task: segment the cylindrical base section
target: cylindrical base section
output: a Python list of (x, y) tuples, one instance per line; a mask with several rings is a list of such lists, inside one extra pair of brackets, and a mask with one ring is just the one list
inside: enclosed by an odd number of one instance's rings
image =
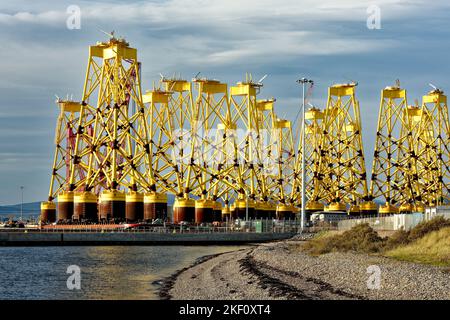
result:
[(160, 219), (167, 222), (167, 194), (163, 193), (149, 193), (144, 195), (144, 220), (148, 221), (152, 221), (154, 219)]
[(359, 205), (351, 205), (349, 209), (348, 214), (350, 216), (360, 216), (361, 214), (361, 210)]
[(414, 206), (411, 204), (404, 204), (400, 206), (398, 210), (398, 213), (403, 214), (408, 214), (413, 212), (414, 210)]
[(305, 212), (305, 219), (306, 221), (310, 221), (311, 219), (311, 215), (317, 212), (324, 211), (324, 205), (321, 203), (317, 201), (309, 201), (306, 203)]
[(98, 221), (97, 208), (97, 197), (94, 193), (90, 192), (82, 192), (75, 195), (74, 200), (74, 209), (73, 220), (83, 220), (94, 221), (94, 222)]
[(388, 203), (384, 204), (386, 205), (381, 205), (379, 208), (379, 215), (382, 216), (388, 216), (396, 214), (398, 214), (399, 210), (399, 208)]
[(275, 219), (276, 217), (276, 212), (277, 206), (275, 204), (271, 203), (267, 203), (266, 206), (266, 214), (267, 218), (271, 219)]
[[(301, 216), (301, 208), (300, 208), (293, 206), (292, 205), (293, 219), (296, 220), (298, 219), (300, 222)], [(306, 211), (305, 213), (305, 221), (309, 221), (310, 220), (306, 220)]]
[(282, 220), (291, 220), (295, 219), (295, 216), (293, 212), (293, 208), (291, 206), (283, 204), (279, 204), (281, 205), (278, 205), (276, 211), (276, 215), (277, 219)]
[(129, 222), (133, 222), (142, 221), (144, 217), (144, 195), (136, 192), (131, 192), (127, 194), (126, 195), (126, 221)]
[(237, 218), (236, 209), (235, 205), (233, 205), (235, 204), (231, 205), (230, 210), (230, 218), (236, 219)]
[(56, 220), (56, 207), (55, 203), (51, 202), (42, 202), (41, 205), (41, 212), (40, 219), (41, 223), (54, 223)]
[(113, 220), (116, 222), (120, 222), (125, 221), (125, 217), (126, 197), (125, 193), (117, 190), (106, 190), (101, 193), (100, 198), (100, 204), (101, 202), (100, 209), (101, 209), (100, 216), (102, 219)]
[(213, 217), (213, 222), (218, 222), (222, 221), (222, 204), (220, 202), (216, 201), (214, 202)]
[(239, 219), (246, 219), (248, 213), (248, 219), (254, 219), (255, 217), (254, 201), (250, 200), (247, 201), (242, 199), (237, 199), (235, 205), (236, 209), (236, 217)]
[(332, 203), (327, 206), (325, 206), (324, 211), (329, 212), (334, 212), (338, 211), (344, 213), (346, 212), (346, 205), (343, 203)]
[(213, 217), (214, 205), (215, 205), (214, 201), (204, 199), (206, 200), (199, 200), (195, 201), (195, 223), (198, 224), (204, 223), (208, 223), (213, 221)]
[(65, 222), (71, 220), (74, 213), (74, 194), (72, 191), (68, 191), (62, 193), (58, 195), (57, 211), (58, 217), (57, 216), (58, 221)]
[(378, 206), (373, 202), (365, 202), (360, 205), (360, 212), (362, 216), (367, 216), (374, 217), (378, 215)]
[(231, 220), (232, 216), (231, 217), (231, 212), (230, 207), (226, 206), (223, 209), (222, 207), (222, 211), (221, 213), (222, 217), (222, 221), (227, 221)]
[(175, 223), (179, 223), (183, 221), (186, 222), (193, 223), (195, 220), (195, 201), (191, 199), (177, 199), (175, 200), (174, 209), (174, 215), (173, 222)]
[(258, 219), (263, 219), (267, 218), (267, 212), (266, 208), (267, 206), (265, 202), (261, 201), (257, 201), (256, 200), (254, 209), (255, 211), (255, 218)]

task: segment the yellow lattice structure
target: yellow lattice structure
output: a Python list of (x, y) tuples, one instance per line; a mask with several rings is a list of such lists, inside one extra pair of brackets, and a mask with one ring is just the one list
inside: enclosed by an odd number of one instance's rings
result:
[[(323, 200), (324, 195), (322, 189), (322, 185), (318, 181), (317, 177), (319, 176), (320, 170), (319, 166), (321, 157), (320, 148), (323, 137), (323, 126), (324, 112), (317, 108), (313, 107), (306, 111), (305, 116), (305, 142), (305, 176), (306, 184), (305, 188), (307, 201), (306, 208), (308, 214), (316, 211), (320, 211), (324, 209), (324, 205), (319, 201)], [(302, 147), (303, 143), (302, 138), (303, 134), (300, 132), (295, 168), (291, 198), (297, 206), (301, 206), (301, 188), (302, 182), (301, 165)]]
[(412, 173), (408, 155), (410, 151), (411, 144), (410, 135), (411, 130), (407, 115), (407, 101), (406, 90), (402, 89), (398, 86), (393, 86), (382, 89), (377, 129), (371, 179), (370, 190), (371, 199), (383, 198), (385, 203), (380, 209), (380, 213), (387, 214), (393, 214), (398, 212), (398, 206), (409, 201), (412, 197), (412, 190), (409, 188), (408, 179)]
[(337, 210), (341, 211), (346, 209), (346, 205), (350, 205), (354, 208), (352, 212), (359, 212), (358, 206), (368, 200), (368, 193), (361, 130), (361, 123), (359, 109), (359, 104), (355, 95), (355, 84), (343, 84), (330, 87), (328, 93), (328, 100), (324, 115), (323, 126), (324, 130), (320, 150), (321, 154), (319, 175), (318, 176), (319, 188), (313, 192), (317, 193), (323, 189), (324, 200), (329, 204), (328, 210), (332, 211)]
[(415, 139), (415, 152), (417, 156), (417, 163), (418, 183), (420, 187), (420, 200), (423, 205), (441, 205), (449, 201), (449, 160), (449, 119), (447, 103), (447, 98), (441, 90), (435, 89), (423, 97), (422, 104), (422, 113), (419, 125)]

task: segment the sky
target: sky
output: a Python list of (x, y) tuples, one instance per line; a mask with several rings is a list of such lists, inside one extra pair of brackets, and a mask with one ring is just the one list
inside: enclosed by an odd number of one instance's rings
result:
[[(159, 73), (170, 75), (179, 73), (188, 80), (200, 72), (202, 76), (218, 79), (231, 85), (244, 79), (246, 72), (252, 73), (256, 80), (267, 74), (259, 98), (276, 98), (276, 112), (281, 117), (294, 120), (300, 108), (300, 88), (295, 80), (304, 76), (315, 80), (311, 102), (321, 108), (325, 107), (328, 85), (352, 81), (358, 81), (357, 96), (360, 103), (367, 168), (370, 172), (381, 90), (399, 78), (402, 86), (408, 90), (408, 99), (411, 104), (429, 91), (430, 82), (446, 91), (450, 86), (449, 74), (450, 30), (450, 2), (437, 0), (432, 2), (422, 0), (339, 1), (303, 0), (226, 0), (110, 1), (8, 1), (0, 0), (0, 75), (0, 205), (18, 203), (21, 197), (20, 186), (24, 186), (24, 202), (45, 201), (47, 197), (54, 147), (54, 133), (58, 111), (55, 101), (55, 94), (63, 98), (68, 94), (79, 100), (81, 96), (88, 56), (88, 46), (108, 39), (100, 30), (115, 31), (116, 36), (124, 36), (131, 46), (138, 49), (138, 58), (142, 63), (143, 89), (151, 89), (153, 81), (159, 81)], [(71, 16), (70, 5), (80, 8), (80, 29), (69, 29), (66, 22)], [(380, 11), (380, 28), (368, 28), (367, 19), (371, 23), (374, 8)]]

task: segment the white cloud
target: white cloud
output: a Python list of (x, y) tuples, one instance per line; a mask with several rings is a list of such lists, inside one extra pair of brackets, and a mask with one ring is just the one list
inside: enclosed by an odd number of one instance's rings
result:
[[(99, 21), (112, 21), (133, 24), (151, 25), (163, 23), (173, 25), (179, 25), (186, 22), (190, 24), (196, 23), (203, 24), (219, 23), (253, 19), (264, 23), (264, 19), (296, 18), (310, 20), (318, 19), (327, 20), (335, 19), (348, 21), (353, 20), (366, 20), (366, 8), (370, 5), (374, 4), (380, 7), (385, 18), (397, 18), (420, 13), (427, 9), (433, 9), (450, 6), (446, 1), (434, 1), (430, 3), (424, 0), (409, 1), (405, 0), (365, 0), (359, 1), (351, 0), (329, 1), (307, 0), (284, 0), (280, 1), (266, 0), (249, 0), (245, 1), (237, 0), (212, 0), (208, 1), (188, 0), (171, 0), (162, 2), (146, 2), (119, 4), (115, 3), (84, 2), (80, 3), (83, 18)], [(9, 14), (4, 13), (0, 14), (0, 23), (24, 22), (33, 23), (54, 24), (59, 23), (67, 18), (66, 7), (61, 9), (38, 12), (32, 12), (28, 9)]]

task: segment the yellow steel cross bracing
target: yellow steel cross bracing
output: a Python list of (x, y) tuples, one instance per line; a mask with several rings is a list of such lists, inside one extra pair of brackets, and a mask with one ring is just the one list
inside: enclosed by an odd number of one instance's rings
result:
[[(323, 193), (321, 184), (315, 185), (317, 179), (313, 178), (319, 174), (320, 150), (320, 145), (322, 141), (324, 111), (314, 107), (307, 110), (305, 114), (305, 138), (306, 142), (305, 147), (305, 172), (306, 184), (305, 188), (307, 201), (315, 201), (317, 202), (323, 198)], [(299, 139), (297, 155), (295, 166), (294, 178), (292, 182), (292, 191), (291, 198), (295, 205), (301, 206), (301, 191), (302, 177), (301, 173), (302, 139), (303, 135), (301, 131), (301, 124), (300, 126)], [(316, 193), (316, 197), (314, 200), (313, 198), (314, 191)]]
[[(60, 109), (55, 132), (55, 141), (54, 139), (55, 149), (48, 197), (48, 201), (51, 201), (56, 198), (58, 194), (69, 189), (69, 181), (72, 165), (71, 161), (74, 151), (76, 128), (79, 118), (79, 113), (81, 106), (79, 102), (64, 100), (58, 100), (57, 103)], [(85, 172), (79, 165), (74, 170), (76, 177), (80, 180), (84, 178)]]
[(70, 181), (70, 190), (74, 190), (82, 186), (87, 190), (95, 190), (97, 194), (102, 187), (114, 190), (122, 187), (137, 190), (139, 185), (143, 190), (150, 190), (149, 174), (141, 172), (140, 168), (144, 167), (149, 161), (150, 151), (147, 126), (144, 115), (145, 110), (142, 101), (140, 74), (140, 66), (137, 60), (137, 50), (129, 47), (125, 41), (112, 38), (109, 42), (90, 47), (90, 54), (88, 64), (75, 145), (75, 153), (72, 164), (81, 166), (87, 172), (85, 178), (77, 182), (73, 165)]
[(228, 99), (228, 85), (215, 80), (203, 79), (194, 79), (197, 89), (197, 97), (195, 103), (191, 120), (191, 164), (188, 170), (188, 177), (191, 184), (188, 188), (194, 192), (194, 194), (202, 199), (215, 200), (221, 197), (226, 199), (229, 195), (228, 191), (232, 184), (228, 179), (227, 173), (233, 168), (234, 162), (235, 147), (233, 141), (234, 137), (233, 130), (234, 126), (231, 122), (231, 118), (230, 107)]
[(256, 105), (257, 111), (258, 126), (261, 130), (260, 137), (258, 140), (259, 146), (258, 148), (262, 154), (261, 156), (262, 162), (257, 168), (257, 175), (260, 181), (260, 185), (258, 188), (258, 194), (259, 200), (266, 202), (270, 200), (273, 196), (270, 188), (273, 183), (273, 173), (276, 169), (276, 159), (277, 151), (275, 143), (277, 141), (271, 136), (275, 133), (274, 130), (277, 119), (274, 108), (274, 102), (276, 101), (273, 97), (272, 99), (258, 100)]
[(231, 123), (226, 124), (219, 124), (217, 128), (217, 133), (215, 136), (215, 148), (213, 154), (213, 163), (216, 164), (210, 171), (210, 175), (214, 175), (215, 179), (210, 181), (210, 189), (212, 193), (211, 199), (222, 199), (227, 207), (235, 197), (236, 193), (235, 192), (236, 181), (233, 175), (237, 157), (237, 147), (236, 126)]
[[(361, 123), (359, 109), (359, 104), (355, 96), (355, 84), (345, 84), (341, 85), (335, 85), (329, 88), (327, 106), (325, 110), (323, 125), (324, 130), (320, 150), (321, 154), (319, 174), (317, 178), (319, 183), (324, 192), (324, 198), (329, 204), (342, 203), (355, 205), (368, 198), (368, 191), (367, 186), (363, 147), (361, 133)], [(315, 189), (314, 199), (320, 188)]]
[(173, 92), (169, 97), (169, 113), (172, 118), (171, 122), (175, 131), (173, 132), (171, 141), (172, 145), (171, 150), (171, 162), (175, 176), (171, 176), (172, 185), (176, 189), (174, 193), (180, 198), (188, 198), (190, 190), (184, 190), (186, 183), (188, 167), (190, 163), (191, 151), (191, 120), (194, 116), (194, 108), (192, 87), (192, 83), (188, 81), (174, 78), (172, 79), (163, 78), (161, 81), (166, 91)]
[(276, 154), (275, 158), (276, 168), (276, 177), (275, 182), (271, 189), (272, 189), (273, 198), (282, 204), (291, 205), (294, 203), (290, 197), (292, 184), (293, 182), (295, 167), (295, 158), (296, 160), (293, 138), (292, 133), (291, 122), (287, 120), (278, 119), (275, 123), (273, 130), (272, 139), (273, 137), (276, 147)]
[(414, 165), (411, 163), (409, 155), (412, 151), (412, 147), (410, 139), (411, 135), (411, 125), (407, 116), (407, 98), (406, 91), (397, 86), (393, 86), (382, 89), (378, 121), (370, 187), (370, 199), (382, 198), (386, 202), (386, 206), (400, 205), (406, 202), (411, 203), (414, 191), (410, 183), (412, 175), (414, 174)]
[(421, 187), (419, 182), (417, 154), (418, 146), (416, 142), (416, 137), (419, 131), (419, 128), (423, 112), (422, 108), (417, 105), (413, 106), (409, 105), (404, 112), (400, 137), (401, 136), (407, 136), (406, 142), (407, 146), (399, 149), (399, 162), (403, 168), (403, 172), (397, 172), (394, 180), (399, 185), (403, 184), (403, 193), (401, 189), (396, 195), (401, 208), (411, 208), (422, 205), (421, 194)]
[(174, 114), (175, 110), (168, 105), (173, 92), (163, 91), (158, 89), (150, 92), (146, 92), (143, 96), (143, 103), (148, 105), (145, 114), (145, 118), (149, 128), (150, 144), (151, 151), (150, 156), (150, 163), (146, 165), (150, 173), (150, 183), (153, 192), (170, 192), (174, 194), (178, 194), (182, 192), (181, 187), (180, 178), (177, 174), (177, 168), (172, 155), (174, 144), (176, 130), (178, 128)]
[(257, 106), (256, 96), (262, 85), (254, 83), (247, 77), (246, 81), (237, 83), (237, 85), (230, 88), (231, 121), (236, 124), (238, 128), (245, 128), (246, 131), (244, 139), (239, 139), (238, 149), (239, 165), (234, 172), (237, 182), (238, 199), (243, 199), (247, 195), (251, 200), (255, 200), (256, 196), (257, 185), (261, 187), (262, 181), (262, 177), (258, 177), (256, 168), (263, 164), (262, 156), (260, 150), (258, 150), (260, 135), (260, 129), (258, 125)]
[(422, 112), (415, 140), (416, 147), (418, 182), (421, 192), (419, 199), (423, 205), (441, 205), (449, 202), (449, 182), (450, 176), (449, 163), (450, 159), (449, 154), (449, 119), (447, 103), (447, 98), (441, 90), (435, 89), (423, 97), (422, 104)]
[[(398, 191), (392, 194), (393, 202), (401, 208), (405, 206), (412, 206), (417, 202), (419, 193), (419, 188), (417, 172), (417, 163), (415, 153), (415, 149), (414, 135), (416, 134), (422, 111), (419, 107), (413, 106), (407, 106), (403, 111), (399, 137), (405, 137), (399, 140), (399, 143), (397, 157), (397, 165), (399, 169), (395, 172), (394, 179), (394, 185), (398, 186)], [(396, 207), (387, 204), (383, 207), (393, 209), (395, 214)]]

